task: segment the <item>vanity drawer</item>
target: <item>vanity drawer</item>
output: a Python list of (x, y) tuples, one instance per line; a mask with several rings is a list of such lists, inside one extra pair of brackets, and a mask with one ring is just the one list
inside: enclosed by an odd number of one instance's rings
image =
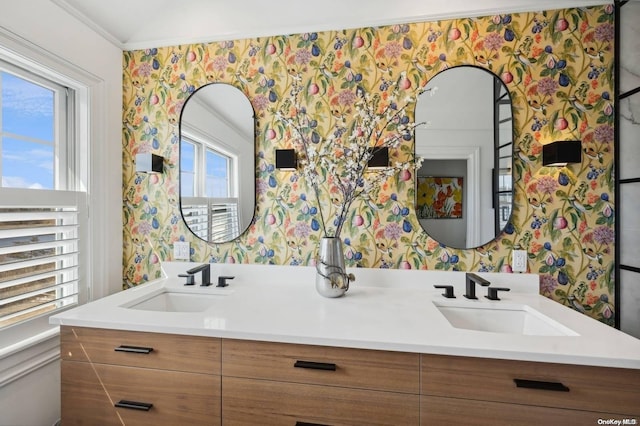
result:
[[(221, 381), (220, 376), (109, 365), (70, 361), (61, 361), (62, 381), (61, 385), (62, 415), (63, 426), (80, 425), (165, 425), (169, 426), (190, 424), (195, 425), (219, 425), (221, 421), (220, 414), (220, 403)], [(127, 400), (129, 408), (119, 408), (114, 405)], [(147, 411), (143, 410), (141, 403), (153, 404)]]
[(211, 374), (220, 374), (220, 339), (204, 337), (116, 330), (63, 326), (61, 330), (61, 359), (68, 360), (172, 370)]
[(421, 396), (421, 425), (427, 426), (434, 425), (459, 424), (469, 426), (501, 425), (518, 426), (558, 425), (571, 426), (598, 425), (598, 420), (616, 418), (621, 419), (620, 415), (556, 408), (475, 400), (466, 400), (426, 396)]
[(325, 386), (228, 377), (223, 376), (222, 417), (224, 425), (335, 425), (419, 425), (419, 395)]
[(419, 354), (343, 348), (224, 339), (222, 351), (224, 376), (232, 376), (302, 383), (338, 386), (367, 389), (384, 390), (417, 394), (419, 390)]
[[(421, 376), (421, 394), (426, 395), (552, 407), (636, 416), (640, 414), (640, 370), (584, 366), (465, 357), (430, 355), (422, 355)], [(514, 379), (522, 380), (518, 386)]]

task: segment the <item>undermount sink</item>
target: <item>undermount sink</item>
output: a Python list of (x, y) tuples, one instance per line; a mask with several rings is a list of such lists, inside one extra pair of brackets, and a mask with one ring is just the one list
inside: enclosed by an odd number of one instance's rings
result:
[(496, 333), (541, 336), (578, 336), (574, 331), (526, 305), (515, 305), (511, 304), (502, 306), (491, 305), (487, 306), (467, 304), (445, 303), (433, 301), (435, 305), (454, 328)]
[(130, 302), (122, 306), (129, 309), (152, 311), (175, 312), (202, 312), (212, 307), (215, 302), (219, 300), (220, 296), (226, 295), (228, 293), (202, 294), (174, 292), (165, 291), (158, 294), (153, 294)]

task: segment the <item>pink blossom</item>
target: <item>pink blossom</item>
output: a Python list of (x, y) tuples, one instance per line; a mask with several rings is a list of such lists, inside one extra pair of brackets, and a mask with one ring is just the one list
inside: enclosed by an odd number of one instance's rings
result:
[(385, 46), (384, 51), (386, 56), (392, 58), (399, 58), (402, 52), (402, 47), (399, 43), (395, 42), (391, 42), (386, 45)]
[(557, 282), (555, 278), (551, 275), (545, 275), (547, 274), (543, 275), (540, 275), (540, 290), (542, 294), (546, 295), (550, 295), (557, 286)]
[(261, 94), (256, 96), (255, 96), (252, 103), (256, 111), (261, 111), (265, 110), (268, 106), (269, 105), (269, 101), (267, 97)]
[(394, 240), (398, 240), (402, 234), (402, 228), (396, 223), (390, 223), (386, 225), (384, 230), (384, 234), (386, 238)]
[(500, 48), (503, 44), (504, 40), (502, 36), (500, 34), (496, 33), (491, 33), (485, 37), (484, 44), (487, 49), (496, 51), (500, 49)]
[(339, 93), (338, 98), (338, 102), (340, 105), (347, 106), (353, 105), (356, 99), (356, 97), (355, 93), (349, 90), (344, 90)]
[(301, 238), (306, 239), (309, 235), (311, 231), (311, 229), (309, 225), (305, 222), (297, 222), (294, 228), (294, 234), (297, 238)]
[(222, 56), (218, 56), (213, 59), (212, 65), (214, 69), (218, 71), (224, 71), (228, 63), (226, 57)]
[(613, 243), (614, 239), (614, 233), (612, 229), (606, 226), (598, 226), (593, 232), (593, 237), (596, 242), (600, 244), (605, 244), (607, 245)]
[(538, 93), (550, 96), (554, 94), (558, 89), (558, 84), (553, 78), (549, 77), (545, 77), (538, 82)]
[(615, 33), (613, 25), (609, 23), (604, 23), (597, 26), (595, 30), (595, 39), (602, 42), (609, 42), (613, 40)]
[(148, 222), (144, 221), (141, 221), (138, 226), (138, 231), (141, 235), (145, 235), (145, 236), (149, 235), (152, 229), (152, 225)]
[(604, 143), (608, 143), (613, 142), (614, 136), (614, 130), (612, 126), (604, 124), (606, 125), (601, 125), (596, 128), (594, 132), (594, 138), (597, 142)]
[(550, 176), (543, 176), (537, 180), (537, 184), (538, 190), (544, 193), (550, 194), (554, 193), (558, 186), (557, 180)]
[(138, 69), (138, 74), (141, 76), (147, 77), (151, 75), (152, 71), (152, 68), (150, 64), (148, 63), (144, 63), (140, 65)]
[(312, 56), (310, 52), (305, 49), (301, 49), (295, 52), (295, 62), (298, 64), (303, 64), (301, 65), (308, 64), (310, 61)]

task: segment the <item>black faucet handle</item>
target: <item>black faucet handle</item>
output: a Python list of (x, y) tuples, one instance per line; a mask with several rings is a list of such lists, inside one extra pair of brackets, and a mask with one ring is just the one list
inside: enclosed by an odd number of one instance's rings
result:
[(455, 298), (453, 285), (434, 285), (434, 288), (442, 289), (446, 290), (445, 291), (442, 295), (447, 298)]
[(218, 282), (217, 287), (225, 287), (229, 285), (226, 281), (229, 280), (236, 278), (233, 276), (219, 276), (218, 278)]
[(190, 285), (194, 285), (195, 283), (195, 276), (192, 274), (179, 274), (178, 277), (181, 277), (186, 278), (185, 286)]
[(510, 291), (510, 288), (496, 287), (488, 287), (487, 295), (485, 297), (490, 300), (501, 300), (498, 296), (498, 291)]

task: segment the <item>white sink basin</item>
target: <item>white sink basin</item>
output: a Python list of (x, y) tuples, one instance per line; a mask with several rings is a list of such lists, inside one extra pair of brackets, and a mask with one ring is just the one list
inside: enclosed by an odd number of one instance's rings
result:
[(436, 306), (453, 327), (458, 328), (478, 331), (509, 334), (544, 336), (578, 336), (574, 331), (526, 305), (516, 305), (512, 304), (501, 306), (492, 305), (488, 306), (452, 302), (452, 303), (439, 302), (433, 301)]
[(212, 307), (220, 297), (228, 293), (203, 294), (172, 292), (165, 291), (158, 294), (153, 294), (133, 301), (121, 306), (130, 309), (139, 310), (173, 312), (202, 312)]

